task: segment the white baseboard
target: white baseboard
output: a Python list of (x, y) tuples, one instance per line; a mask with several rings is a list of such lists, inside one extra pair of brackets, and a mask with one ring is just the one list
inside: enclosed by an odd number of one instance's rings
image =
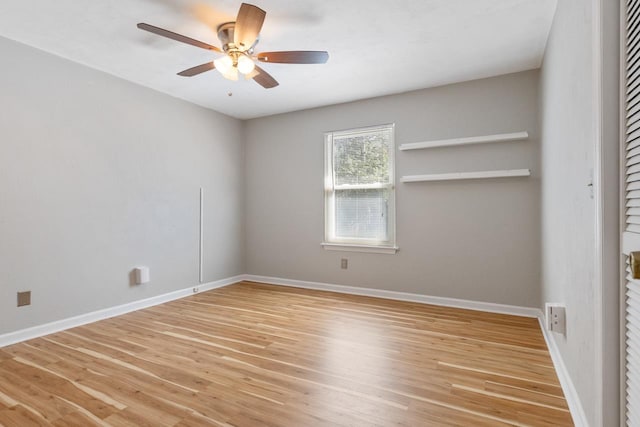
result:
[(539, 318), (539, 323), (558, 377), (574, 423), (576, 427), (589, 427), (586, 415), (578, 395), (565, 364), (552, 332), (546, 329), (544, 316), (541, 311)]
[(443, 306), (473, 310), (537, 318), (541, 315), (540, 309), (536, 308), (507, 305), (451, 298), (439, 297), (410, 293), (342, 285), (330, 284), (270, 277), (253, 275), (244, 275), (243, 280), (308, 289), (321, 290), (350, 294), (375, 297)]
[(189, 296), (193, 294), (226, 286), (243, 280), (243, 275), (232, 277), (193, 286), (164, 294), (108, 308), (95, 311), (72, 317), (0, 335), (0, 348), (9, 345), (90, 323), (171, 301)]

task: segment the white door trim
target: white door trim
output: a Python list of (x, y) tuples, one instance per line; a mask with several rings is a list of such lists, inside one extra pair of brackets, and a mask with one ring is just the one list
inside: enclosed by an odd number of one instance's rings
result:
[(620, 251), (620, 236), (622, 213), (620, 209), (621, 182), (620, 170), (622, 146), (619, 109), (623, 99), (620, 95), (620, 9), (623, 2), (613, 2), (609, 0), (593, 0), (593, 4), (594, 128), (595, 141), (594, 164), (595, 242), (594, 299), (596, 389), (595, 394), (595, 425), (609, 426), (616, 425), (619, 416), (620, 380), (619, 350), (620, 346), (620, 306), (619, 302), (621, 262)]

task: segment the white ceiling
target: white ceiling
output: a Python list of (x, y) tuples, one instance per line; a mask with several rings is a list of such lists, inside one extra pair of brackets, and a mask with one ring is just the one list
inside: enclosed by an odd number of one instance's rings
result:
[(215, 70), (190, 78), (176, 76), (178, 71), (213, 60), (213, 53), (136, 29), (137, 22), (144, 22), (180, 33), (221, 47), (216, 35), (217, 24), (235, 19), (241, 0), (0, 0), (0, 35), (191, 102), (235, 117), (244, 119), (350, 101), (537, 68), (540, 64), (555, 10), (556, 0), (409, 0), (381, 1), (359, 0), (245, 0), (264, 9), (267, 14), (256, 51), (291, 50), (327, 50), (330, 55), (329, 63), (321, 65), (299, 65), (267, 64), (261, 65), (280, 82), (280, 86), (267, 90), (252, 81), (227, 81)]

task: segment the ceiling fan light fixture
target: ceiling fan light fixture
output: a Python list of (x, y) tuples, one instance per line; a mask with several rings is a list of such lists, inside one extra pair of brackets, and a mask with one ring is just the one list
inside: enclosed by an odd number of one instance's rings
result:
[(230, 56), (226, 55), (225, 56), (215, 59), (214, 62), (215, 67), (220, 73), (224, 75), (228, 73), (234, 68), (233, 60)]
[(238, 70), (237, 68), (232, 66), (229, 70), (225, 72), (221, 72), (221, 73), (225, 78), (229, 80), (236, 81), (238, 80)]
[(240, 55), (238, 58), (237, 63), (237, 67), (239, 72), (246, 75), (247, 74), (251, 73), (255, 68), (255, 64), (252, 59), (245, 55)]

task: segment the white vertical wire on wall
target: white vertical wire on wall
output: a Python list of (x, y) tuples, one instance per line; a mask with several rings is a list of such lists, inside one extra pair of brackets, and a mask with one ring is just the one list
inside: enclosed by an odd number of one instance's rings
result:
[(200, 205), (199, 224), (199, 282), (201, 285), (204, 281), (203, 274), (204, 238), (203, 240), (204, 212), (204, 193), (203, 188), (200, 188), (200, 196), (199, 201)]

